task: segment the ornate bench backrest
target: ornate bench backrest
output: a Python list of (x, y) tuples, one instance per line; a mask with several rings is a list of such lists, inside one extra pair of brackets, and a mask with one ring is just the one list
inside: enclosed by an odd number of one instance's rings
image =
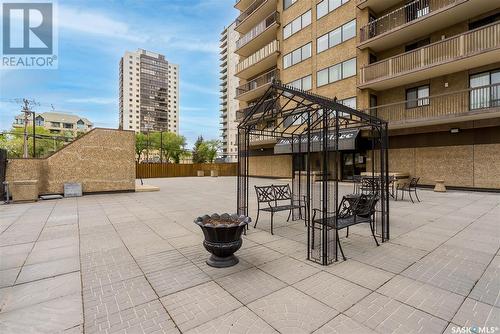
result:
[(278, 201), (288, 200), (288, 201), (292, 200), (292, 193), (289, 185), (287, 184), (285, 185), (272, 185), (274, 193), (275, 200)]
[(359, 199), (356, 204), (355, 208), (353, 208), (354, 214), (361, 217), (368, 217), (374, 214), (376, 205), (379, 199), (377, 195), (361, 195)]
[(257, 199), (258, 203), (264, 203), (275, 202), (275, 196), (273, 187), (272, 185), (270, 186), (254, 186), (256, 191)]

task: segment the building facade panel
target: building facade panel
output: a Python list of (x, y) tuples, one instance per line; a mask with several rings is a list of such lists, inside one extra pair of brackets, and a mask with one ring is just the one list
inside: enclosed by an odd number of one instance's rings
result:
[[(274, 10), (279, 12), (280, 24), (275, 38), (279, 41), (280, 53), (275, 64), (258, 74), (264, 73), (275, 66), (279, 71), (279, 79), (284, 83), (322, 95), (340, 100), (360, 110), (377, 115), (389, 121), (391, 154), (391, 172), (402, 172), (421, 178), (423, 183), (431, 185), (439, 178), (444, 178), (447, 185), (461, 187), (500, 188), (498, 184), (475, 170), (485, 170), (484, 164), (476, 153), (480, 151), (483, 157), (500, 143), (494, 132), (500, 116), (500, 27), (500, 9), (493, 2), (485, 0), (417, 0), (411, 2), (392, 0), (287, 1), (288, 7), (280, 0)], [(339, 161), (342, 177), (347, 180), (369, 166), (368, 151), (359, 146), (356, 152), (342, 152)], [(296, 63), (290, 53), (311, 42), (311, 55)], [(261, 150), (259, 156), (273, 156), (273, 143), (260, 142), (255, 151)], [(241, 96), (240, 109), (252, 104), (265, 90), (259, 90), (257, 94)], [(366, 161), (353, 171), (346, 163), (357, 159)], [(305, 25), (298, 19), (310, 10), (311, 14)], [(500, 173), (495, 157), (492, 162), (493, 175)], [(252, 83), (251, 79), (240, 79), (240, 84)], [(354, 21), (355, 19), (355, 37), (350, 32)], [(355, 72), (351, 68), (352, 60), (356, 62)], [(343, 73), (345, 61), (347, 77)], [(461, 169), (456, 173), (451, 173), (455, 169)]]

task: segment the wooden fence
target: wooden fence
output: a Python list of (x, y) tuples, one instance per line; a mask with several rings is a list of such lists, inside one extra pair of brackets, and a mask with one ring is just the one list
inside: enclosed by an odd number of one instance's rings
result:
[(193, 164), (156, 163), (136, 163), (136, 178), (151, 178), (174, 177), (186, 177), (197, 176), (197, 171), (204, 171), (205, 176), (210, 176), (210, 172), (214, 170), (218, 171), (218, 176), (237, 176), (237, 163), (215, 163)]

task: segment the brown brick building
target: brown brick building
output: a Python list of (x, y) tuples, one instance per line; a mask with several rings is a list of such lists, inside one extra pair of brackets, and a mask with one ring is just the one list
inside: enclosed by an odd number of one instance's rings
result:
[[(330, 97), (336, 97), (347, 105), (379, 116), (389, 121), (390, 135), (390, 171), (407, 173), (421, 178), (421, 183), (432, 185), (436, 179), (444, 179), (449, 186), (500, 189), (500, 8), (495, 0), (418, 0), (412, 1), (380, 0), (238, 0), (234, 6), (241, 11), (234, 29), (241, 34), (235, 49), (240, 58), (235, 75), (241, 80), (235, 96), (241, 102), (238, 117), (242, 117), (267, 89), (273, 78), (302, 89)], [(254, 138), (252, 144), (254, 149), (250, 166), (251, 174), (265, 176), (290, 176), (293, 157), (286, 155), (273, 155), (274, 141)], [(370, 156), (360, 148), (356, 151), (343, 151), (339, 164), (344, 180), (365, 171)]]

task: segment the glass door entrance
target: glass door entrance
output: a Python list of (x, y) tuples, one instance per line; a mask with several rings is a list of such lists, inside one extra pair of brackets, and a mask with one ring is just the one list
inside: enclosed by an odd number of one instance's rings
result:
[(342, 152), (342, 180), (352, 180), (354, 175), (360, 175), (361, 173), (366, 171), (366, 152)]

